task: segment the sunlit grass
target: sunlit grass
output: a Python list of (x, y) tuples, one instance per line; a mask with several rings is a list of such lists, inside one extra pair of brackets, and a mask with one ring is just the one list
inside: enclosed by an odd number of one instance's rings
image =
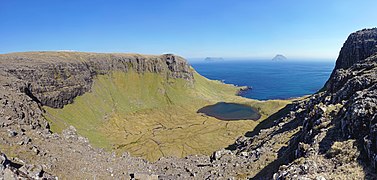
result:
[[(231, 85), (227, 85), (217, 81), (211, 81), (194, 72), (195, 82), (191, 83), (185, 80), (168, 78), (162, 74), (148, 73), (140, 74), (131, 71), (126, 73), (122, 72), (114, 72), (108, 75), (99, 75), (95, 80), (91, 91), (75, 99), (74, 103), (67, 105), (62, 109), (55, 109), (46, 107), (46, 116), (50, 122), (52, 131), (59, 132), (71, 125), (75, 127), (81, 135), (87, 137), (94, 146), (103, 148), (121, 153), (128, 150), (132, 155), (143, 157), (153, 162), (163, 156), (171, 156), (182, 157), (192, 154), (209, 154), (232, 143), (238, 137), (251, 130), (263, 119), (276, 112), (290, 102), (289, 100), (263, 101), (256, 101), (236, 96), (237, 88)], [(261, 120), (257, 121), (244, 120), (238, 121), (223, 121), (196, 113), (203, 106), (214, 104), (221, 101), (241, 103), (249, 105), (259, 110), (262, 116)]]

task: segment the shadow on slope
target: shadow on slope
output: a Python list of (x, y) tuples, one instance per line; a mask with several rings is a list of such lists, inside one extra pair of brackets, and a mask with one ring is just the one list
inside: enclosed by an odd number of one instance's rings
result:
[[(364, 142), (363, 143), (363, 138), (358, 138), (354, 139), (346, 138), (342, 136), (341, 125), (341, 118), (333, 118), (331, 124), (335, 125), (328, 130), (325, 137), (319, 143), (319, 154), (324, 156), (328, 159), (335, 159), (332, 161), (336, 162), (334, 166), (338, 169), (340, 169), (343, 167), (338, 167), (356, 160), (357, 163), (361, 166), (364, 173), (364, 179), (377, 179), (376, 175), (373, 171), (371, 164), (369, 162), (367, 154), (363, 146)], [(341, 117), (339, 112), (336, 116)]]
[[(278, 151), (278, 158), (271, 162), (256, 174), (252, 179), (256, 179), (260, 180), (267, 179), (272, 179), (274, 174), (279, 171), (279, 167), (283, 165), (293, 165), (293, 168), (301, 169), (304, 162), (309, 161), (313, 161), (317, 163), (318, 167), (324, 167), (325, 170), (329, 168), (333, 172), (322, 172), (323, 170), (318, 169), (311, 172), (306, 172), (306, 175), (324, 174), (329, 177), (325, 178), (336, 179), (351, 178), (360, 177), (360, 173), (363, 173), (364, 179), (376, 179), (376, 176), (368, 161), (367, 153), (365, 151), (362, 138), (355, 139), (343, 138), (341, 130), (341, 123), (339, 114), (333, 114), (330, 125), (325, 126), (321, 126), (321, 124), (311, 127), (312, 133), (309, 137), (305, 137), (308, 135), (306, 131), (301, 130), (290, 137), (288, 146), (281, 147)], [(300, 126), (304, 121), (298, 117), (287, 123), (280, 129), (278, 131), (272, 132), (270, 136), (274, 136), (280, 133), (284, 133), (292, 130)], [(302, 142), (308, 145), (309, 149), (301, 150), (306, 152), (301, 156), (297, 157), (296, 152), (300, 142)], [(310, 149), (316, 150), (316, 144), (317, 146), (318, 154), (312, 154)], [(305, 159), (306, 160), (298, 160), (304, 155)], [(252, 134), (257, 136), (257, 133)]]
[[(279, 167), (283, 164), (286, 164), (291, 162), (294, 158), (295, 154), (295, 150), (298, 145), (300, 138), (302, 134), (302, 129), (291, 136), (286, 138), (290, 138), (289, 141), (288, 145), (286, 146), (281, 147), (278, 151), (278, 158), (273, 161), (266, 166), (255, 175), (252, 179), (256, 179), (260, 180), (265, 179), (272, 179), (273, 174), (278, 171)], [(290, 131), (293, 131), (299, 127), (302, 123), (303, 122), (299, 119), (294, 119), (284, 125), (283, 126), (280, 130), (274, 132), (273, 131), (271, 136), (274, 136), (278, 134), (282, 134), (287, 133), (288, 135)]]
[[(263, 120), (251, 131), (246, 132), (244, 136), (247, 137), (252, 137), (258, 135), (262, 129), (266, 129), (270, 128), (275, 125), (275, 120), (276, 120), (282, 117), (288, 113), (293, 106), (293, 104), (288, 104), (277, 112), (269, 116), (267, 119)], [(235, 150), (237, 149), (237, 145), (238, 144), (234, 143), (225, 148), (225, 149), (230, 150)]]

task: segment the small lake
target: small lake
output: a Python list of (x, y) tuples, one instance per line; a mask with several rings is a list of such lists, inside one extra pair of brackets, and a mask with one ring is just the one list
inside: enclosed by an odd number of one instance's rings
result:
[(206, 106), (198, 110), (197, 113), (202, 113), (207, 115), (208, 116), (214, 117), (221, 120), (226, 120), (230, 121), (235, 120), (257, 120), (261, 117), (259, 113), (255, 110), (249, 106), (241, 104), (233, 103), (220, 102), (213, 105)]

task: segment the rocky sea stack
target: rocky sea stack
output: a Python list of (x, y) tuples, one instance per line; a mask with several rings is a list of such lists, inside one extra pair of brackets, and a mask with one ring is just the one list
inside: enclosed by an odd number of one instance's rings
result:
[[(195, 137), (182, 143), (189, 143), (199, 138), (198, 133), (188, 134), (193, 126), (211, 124), (201, 129), (207, 129), (214, 126), (221, 127), (233, 126), (227, 122), (217, 122), (212, 124), (208, 117), (197, 117), (205, 119), (198, 124), (186, 126), (182, 124), (172, 127), (157, 121), (145, 134), (150, 135), (145, 142), (142, 137), (130, 143), (118, 143), (118, 139), (135, 136), (134, 131), (128, 132), (128, 122), (135, 123), (131, 120), (122, 125), (120, 119), (132, 116), (138, 122), (144, 120), (145, 114), (137, 114), (138, 111), (153, 113), (152, 119), (164, 118), (174, 121), (180, 117), (166, 112), (173, 107), (179, 106), (182, 111), (200, 106), (191, 102), (212, 103), (223, 98), (233, 99), (236, 97), (225, 95), (230, 92), (236, 93), (238, 89), (202, 79), (183, 58), (173, 55), (149, 56), (142, 55), (108, 54), (70, 52), (36, 52), (4, 54), (0, 56), (0, 107), (0, 149), (4, 154), (0, 154), (0, 176), (5, 179), (26, 178), (44, 178), (53, 179), (57, 177), (69, 179), (88, 178), (109, 179), (113, 178), (158, 179), (217, 179), (221, 178), (288, 179), (375, 179), (377, 166), (377, 29), (365, 29), (351, 34), (342, 48), (334, 70), (322, 91), (308, 97), (296, 100), (282, 109), (278, 105), (252, 101), (248, 102), (259, 110), (264, 119), (226, 148), (212, 153), (212, 155), (191, 155), (184, 158), (163, 156), (153, 163), (126, 153), (105, 150), (92, 145), (92, 140), (98, 140), (99, 145), (105, 137), (114, 142), (111, 147), (115, 149), (129, 148), (127, 150), (137, 152), (132, 145), (141, 141), (147, 146), (163, 155), (167, 152), (176, 153), (162, 148), (167, 146), (162, 139), (153, 139), (163, 130), (180, 131), (188, 127), (186, 135)], [(213, 134), (211, 141), (221, 141), (233, 132)], [(77, 117), (102, 117), (98, 121), (82, 122)], [(130, 96), (123, 93), (115, 94), (120, 89), (129, 92), (141, 92)], [(140, 88), (146, 82), (156, 82), (147, 89)], [(195, 149), (191, 143), (179, 153)], [(155, 112), (156, 107), (162, 109), (164, 113)], [(130, 88), (126, 85), (132, 82), (135, 88)], [(272, 113), (267, 109), (281, 109)], [(92, 134), (98, 130), (103, 136)], [(142, 132), (137, 125), (132, 128)], [(240, 126), (234, 125), (234, 129), (244, 128)], [(143, 104), (148, 104), (147, 109), (143, 109)], [(119, 131), (108, 131), (117, 127)], [(122, 104), (126, 98), (129, 104)], [(136, 79), (143, 82), (134, 84)], [(146, 93), (152, 97), (144, 98)], [(189, 114), (193, 119), (196, 115)], [(185, 87), (183, 92), (179, 87)]]

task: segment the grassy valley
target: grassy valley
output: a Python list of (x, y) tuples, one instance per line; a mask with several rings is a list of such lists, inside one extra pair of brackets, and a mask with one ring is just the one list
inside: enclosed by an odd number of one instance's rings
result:
[[(61, 109), (45, 107), (46, 111), (45, 117), (50, 121), (52, 131), (60, 132), (72, 124), (82, 136), (87, 137), (94, 146), (103, 148), (107, 150), (113, 150), (120, 154), (126, 151), (132, 155), (142, 157), (153, 162), (161, 157), (170, 156), (182, 157), (194, 154), (209, 154), (234, 142), (236, 138), (251, 130), (261, 121), (291, 102), (289, 100), (257, 101), (244, 98), (235, 95), (239, 88), (216, 81), (209, 80), (194, 72), (194, 83), (181, 79), (169, 78), (163, 74), (149, 73), (140, 74), (132, 71), (126, 73), (116, 71), (106, 75), (99, 75), (95, 80), (91, 91), (75, 99), (74, 103), (67, 105)], [(234, 121), (224, 121), (197, 113), (198, 109), (221, 101), (228, 102), (234, 102), (246, 104), (258, 109), (263, 117), (257, 121), (246, 120)]]

